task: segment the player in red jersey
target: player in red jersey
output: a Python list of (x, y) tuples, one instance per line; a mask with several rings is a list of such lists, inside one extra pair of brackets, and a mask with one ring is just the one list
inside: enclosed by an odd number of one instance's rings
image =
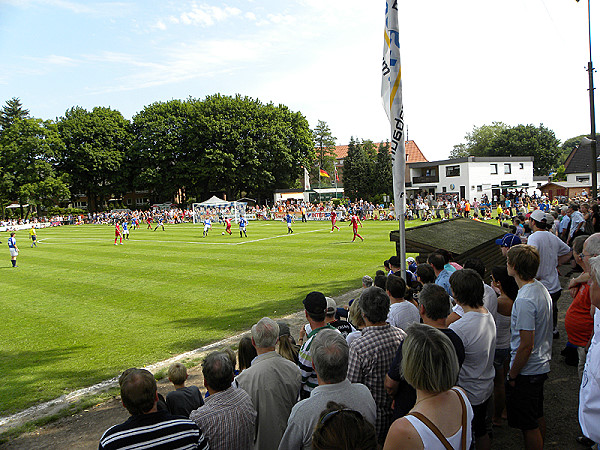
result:
[(115, 225), (115, 236), (114, 245), (117, 245), (117, 238), (121, 239), (120, 240), (120, 244), (123, 245), (123, 240), (121, 231), (120, 227), (119, 222), (116, 222)]
[(350, 218), (350, 224), (348, 225), (352, 225), (353, 229), (353, 234), (354, 234), (352, 242), (354, 242), (357, 236), (362, 240), (360, 241), (364, 241), (364, 238), (358, 234), (358, 227), (359, 223), (362, 229), (362, 223), (357, 215), (353, 214)]
[(225, 218), (224, 220), (226, 227), (225, 233), (226, 232), (230, 235), (232, 234), (231, 229), (231, 219), (229, 218)]
[(339, 230), (339, 226), (338, 228), (336, 225), (337, 214), (333, 209), (330, 216), (331, 218), (332, 227), (331, 232), (335, 231), (334, 230), (334, 228)]
[(146, 220), (148, 227), (147, 225), (147, 229), (152, 229), (152, 217), (150, 216), (148, 216)]

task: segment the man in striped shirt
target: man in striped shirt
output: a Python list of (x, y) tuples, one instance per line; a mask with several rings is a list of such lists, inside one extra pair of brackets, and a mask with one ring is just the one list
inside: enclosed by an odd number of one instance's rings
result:
[(301, 345), (298, 356), (302, 380), (300, 395), (301, 399), (308, 398), (312, 390), (318, 385), (317, 376), (312, 365), (312, 360), (310, 350), (311, 344), (314, 337), (318, 332), (324, 329), (335, 329), (325, 323), (326, 312), (327, 308), (327, 300), (323, 293), (319, 292), (310, 292), (303, 301), (305, 308), (305, 314), (310, 326), (310, 331), (307, 335), (301, 334), (299, 341)]
[(172, 416), (166, 411), (157, 411), (158, 396), (156, 381), (151, 373), (144, 369), (134, 369), (126, 376), (121, 385), (121, 395), (123, 404), (132, 415), (126, 422), (109, 428), (103, 435), (99, 444), (99, 450), (110, 450), (126, 448), (163, 448), (196, 449), (209, 450), (208, 442), (196, 424), (183, 416)]

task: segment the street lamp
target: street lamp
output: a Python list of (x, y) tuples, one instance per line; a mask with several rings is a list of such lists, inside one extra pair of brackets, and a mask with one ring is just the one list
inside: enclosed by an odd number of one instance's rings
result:
[(588, 0), (588, 19), (589, 41), (589, 56), (590, 56), (587, 68), (589, 81), (589, 91), (590, 113), (591, 131), (590, 135), (591, 159), (592, 182), (591, 195), (595, 201), (597, 198), (597, 164), (596, 141), (595, 118), (594, 93), (593, 74), (594, 70), (592, 62), (591, 39), (590, 1)]

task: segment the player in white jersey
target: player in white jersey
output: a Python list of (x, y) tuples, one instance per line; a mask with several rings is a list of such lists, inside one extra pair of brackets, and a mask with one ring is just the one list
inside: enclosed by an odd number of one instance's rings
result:
[(16, 243), (15, 233), (13, 232), (12, 232), (10, 237), (8, 240), (8, 245), (11, 257), (12, 268), (17, 267), (16, 262), (17, 257), (19, 252), (18, 247)]
[(206, 237), (208, 233), (212, 226), (212, 222), (210, 218), (210, 217), (207, 216), (204, 221), (204, 224), (203, 237)]

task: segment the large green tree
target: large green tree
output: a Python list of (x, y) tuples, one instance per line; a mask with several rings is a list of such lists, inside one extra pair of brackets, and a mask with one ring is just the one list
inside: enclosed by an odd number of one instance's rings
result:
[(363, 199), (369, 199), (378, 192), (374, 192), (374, 169), (376, 156), (374, 142), (368, 140), (360, 142), (351, 137), (348, 147), (348, 153), (344, 161), (344, 193), (352, 201)]
[(374, 195), (385, 194), (393, 196), (393, 181), (392, 162), (389, 142), (382, 143), (379, 144), (373, 174), (373, 183), (374, 181), (373, 192)]
[[(69, 191), (66, 184), (66, 176), (57, 172), (56, 167), (57, 159), (64, 149), (64, 145), (53, 123), (39, 119), (16, 117), (0, 132), (0, 166), (2, 174), (0, 180), (0, 200), (4, 207), (7, 202), (16, 201), (21, 205), (20, 212), (21, 217), (26, 217), (33, 206), (51, 206), (69, 197)], [(26, 210), (23, 205), (28, 205)]]
[(450, 158), (469, 156), (534, 156), (534, 175), (546, 175), (552, 170), (556, 169), (561, 163), (561, 153), (558, 147), (560, 142), (555, 136), (553, 131), (548, 129), (542, 124), (535, 126), (530, 124), (511, 127), (501, 122), (495, 122), (491, 125), (484, 125), (480, 127), (474, 127), (473, 131), (465, 136), (465, 142), (454, 146)]
[(7, 128), (18, 119), (22, 119), (29, 118), (29, 110), (23, 108), (23, 106), (19, 98), (14, 97), (11, 99), (6, 101), (5, 104), (0, 111), (0, 131)]
[(128, 189), (125, 183), (126, 173), (122, 172), (125, 155), (129, 149), (132, 138), (129, 121), (123, 118), (120, 112), (106, 107), (94, 107), (91, 112), (79, 107), (74, 107), (69, 110), (58, 120), (58, 128), (65, 145), (65, 150), (61, 158), (60, 167), (64, 172), (69, 174), (73, 193), (85, 193), (88, 198), (90, 210), (95, 211), (103, 207), (106, 196), (122, 193)]

